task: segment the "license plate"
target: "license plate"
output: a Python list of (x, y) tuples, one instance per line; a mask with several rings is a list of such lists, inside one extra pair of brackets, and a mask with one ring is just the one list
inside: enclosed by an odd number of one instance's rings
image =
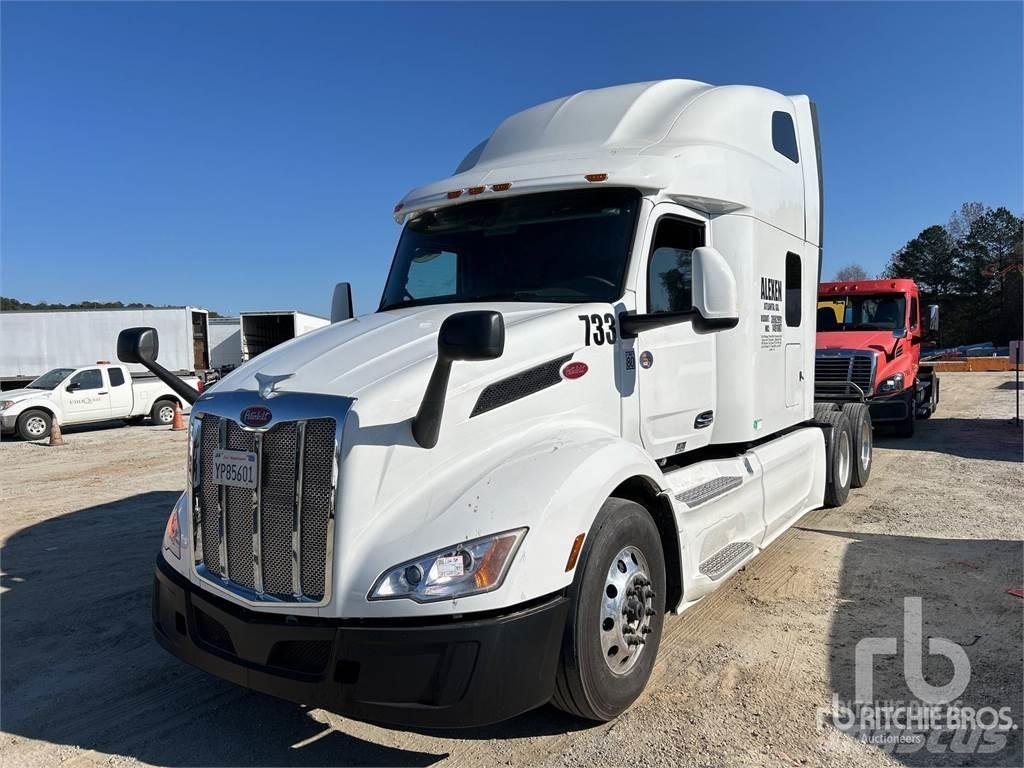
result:
[(255, 489), (257, 484), (256, 469), (257, 465), (256, 454), (252, 452), (222, 449), (218, 449), (213, 452), (213, 479), (216, 484), (251, 489)]

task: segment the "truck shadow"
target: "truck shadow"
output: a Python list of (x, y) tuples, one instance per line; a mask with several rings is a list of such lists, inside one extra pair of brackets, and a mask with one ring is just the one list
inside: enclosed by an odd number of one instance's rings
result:
[[(1023, 601), (1006, 593), (1008, 588), (1021, 586), (1023, 541), (944, 539), (817, 530), (819, 534), (851, 540), (842, 562), (836, 612), (830, 630), (830, 691), (843, 704), (856, 700), (858, 682), (864, 695), (866, 680), (873, 690), (863, 697), (873, 701), (908, 704), (922, 700), (922, 687), (908, 685), (906, 661), (914, 662), (910, 654), (920, 659), (924, 681), (930, 686), (943, 686), (953, 681), (955, 669), (951, 659), (928, 650), (930, 638), (946, 638), (964, 648), (969, 664), (967, 686), (955, 698), (965, 708), (1006, 707), (1018, 729), (1004, 734), (1005, 742), (994, 734), (984, 735), (980, 730), (938, 734), (934, 730), (924, 733), (934, 741), (908, 745), (874, 744), (900, 762), (911, 766), (974, 765), (1024, 765), (1021, 734), (1024, 663)], [(904, 598), (921, 598), (921, 649), (911, 642), (905, 649), (905, 608), (914, 611)], [(871, 638), (892, 638), (891, 654), (879, 653), (869, 662), (855, 663), (858, 643)], [(846, 731), (849, 738), (884, 738), (881, 730)]]
[(911, 451), (926, 451), (946, 454), (963, 458), (1016, 462), (1024, 461), (1021, 427), (1013, 425), (1009, 419), (972, 418), (942, 418), (934, 417), (916, 422), (916, 434), (910, 438), (900, 438), (895, 436), (891, 428), (883, 424), (875, 425), (875, 445), (880, 448), (889, 448)]
[[(178, 496), (175, 492), (158, 491), (86, 508), (42, 522), (11, 535), (2, 548), (0, 649), (2, 669), (2, 730), (18, 737), (136, 758), (148, 764), (179, 766), (220, 765), (375, 765), (428, 766), (446, 757), (447, 753), (384, 746), (323, 724), (305, 708), (233, 686), (187, 666), (165, 653), (152, 638), (150, 612), (153, 568), (167, 514)], [(584, 724), (547, 708), (492, 728), (446, 734), (458, 738), (504, 738), (572, 730)], [(427, 740), (411, 734), (403, 740), (421, 745)]]

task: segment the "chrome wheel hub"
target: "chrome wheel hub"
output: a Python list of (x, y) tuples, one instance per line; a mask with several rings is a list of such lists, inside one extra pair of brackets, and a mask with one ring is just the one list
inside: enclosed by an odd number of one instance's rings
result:
[(850, 440), (845, 441), (841, 441), (839, 448), (838, 465), (839, 474), (838, 478), (841, 486), (845, 487), (848, 483), (850, 475), (851, 451)]
[(46, 430), (46, 424), (43, 418), (36, 416), (31, 416), (26, 422), (26, 429), (32, 436), (39, 437), (43, 436)]
[(169, 407), (162, 407), (159, 411), (159, 418), (163, 421), (168, 421), (172, 419), (174, 412), (173, 408)]
[(862, 431), (860, 443), (861, 448), (860, 453), (861, 466), (865, 469), (869, 467), (872, 455), (872, 437), (871, 426), (864, 420), (861, 430)]
[(599, 632), (605, 661), (611, 671), (617, 675), (625, 675), (633, 668), (644, 649), (647, 636), (652, 631), (650, 624), (655, 612), (653, 606), (654, 592), (649, 576), (649, 567), (640, 549), (630, 546), (621, 550), (612, 561), (606, 577), (602, 598)]

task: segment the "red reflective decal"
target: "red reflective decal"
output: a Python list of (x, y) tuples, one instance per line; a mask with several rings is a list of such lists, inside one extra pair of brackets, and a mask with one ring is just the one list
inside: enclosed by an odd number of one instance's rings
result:
[(567, 379), (574, 380), (579, 378), (588, 372), (588, 366), (582, 362), (571, 362), (562, 369), (562, 376)]

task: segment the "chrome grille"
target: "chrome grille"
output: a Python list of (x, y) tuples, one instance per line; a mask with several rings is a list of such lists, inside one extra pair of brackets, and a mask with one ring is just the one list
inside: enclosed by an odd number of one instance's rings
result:
[[(320, 601), (327, 595), (329, 545), (336, 479), (336, 419), (318, 418), (280, 422), (263, 431), (247, 430), (231, 419), (211, 413), (197, 412), (193, 432), (194, 450), (198, 458), (193, 469), (193, 528), (196, 532), (196, 565), (201, 575), (240, 590), (254, 599)], [(213, 481), (213, 451), (219, 447), (257, 453), (257, 486), (255, 490), (216, 485)]]
[(840, 384), (851, 383), (855, 384), (865, 393), (870, 393), (872, 389), (873, 365), (873, 354), (869, 353), (861, 354), (847, 354), (835, 356), (817, 356), (815, 363), (815, 384)]

